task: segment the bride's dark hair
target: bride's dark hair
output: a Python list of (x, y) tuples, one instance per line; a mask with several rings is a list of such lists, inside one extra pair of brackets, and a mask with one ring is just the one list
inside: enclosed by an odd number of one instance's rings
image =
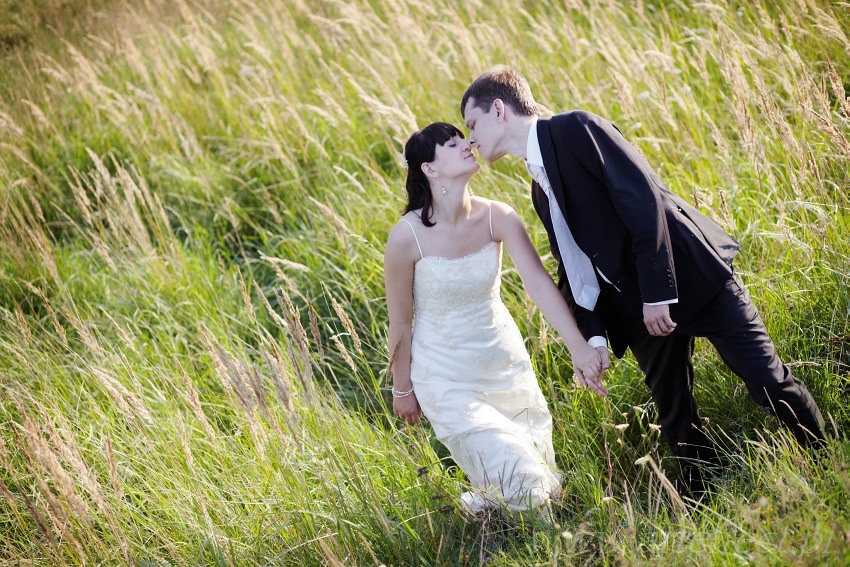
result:
[(408, 201), (403, 214), (418, 209), (422, 208), (421, 217), (422, 222), (427, 228), (435, 225), (430, 219), (432, 211), (432, 199), (429, 182), (422, 169), (422, 164), (435, 160), (436, 145), (443, 145), (452, 138), (456, 136), (464, 138), (463, 133), (456, 127), (450, 124), (442, 122), (436, 122), (414, 133), (407, 142), (404, 149), (404, 154), (407, 164), (407, 171), (406, 188), (408, 196)]

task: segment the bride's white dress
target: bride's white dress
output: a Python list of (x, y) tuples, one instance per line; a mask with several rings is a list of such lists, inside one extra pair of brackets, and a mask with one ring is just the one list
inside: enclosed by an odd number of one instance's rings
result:
[(561, 475), (556, 471), (552, 443), (552, 420), (518, 328), (500, 298), (502, 249), (499, 242), (491, 241), (480, 250), (464, 257), (451, 259), (424, 255), (414, 266), (414, 318), (411, 355), (411, 378), (421, 409), (432, 425), (437, 437), (449, 450), (476, 490), (462, 495), (463, 503), (474, 512), (501, 504), (513, 510), (524, 510), (545, 504), (559, 491)]

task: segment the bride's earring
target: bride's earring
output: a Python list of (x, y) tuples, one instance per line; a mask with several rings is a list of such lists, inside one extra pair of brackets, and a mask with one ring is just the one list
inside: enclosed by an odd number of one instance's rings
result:
[[(445, 187), (443, 186), (441, 186), (441, 191), (444, 196), (447, 192)], [(439, 175), (438, 175), (437, 179), (439, 182), (440, 178)]]

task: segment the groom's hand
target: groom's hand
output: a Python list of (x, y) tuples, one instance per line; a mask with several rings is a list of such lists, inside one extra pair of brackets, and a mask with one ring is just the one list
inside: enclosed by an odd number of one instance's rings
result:
[(650, 305), (644, 304), (643, 309), (643, 321), (650, 335), (655, 336), (665, 336), (671, 334), (676, 327), (676, 323), (670, 318), (669, 305)]

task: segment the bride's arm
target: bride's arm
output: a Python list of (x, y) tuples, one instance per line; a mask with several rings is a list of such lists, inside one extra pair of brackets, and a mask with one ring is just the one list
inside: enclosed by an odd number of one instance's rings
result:
[[(413, 270), (416, 257), (412, 252), (413, 240), (409, 227), (400, 224), (394, 227), (388, 238), (384, 259), (384, 270), (389, 320), (388, 347), (393, 388), (397, 391), (406, 392), (412, 389), (410, 374), (413, 308)], [(415, 393), (404, 397), (393, 396), (393, 410), (396, 415), (411, 423), (418, 423), (421, 412)]]
[(493, 202), (493, 223), (494, 237), (503, 242), (516, 267), (527, 293), (550, 323), (554, 326), (563, 339), (572, 357), (574, 370), (580, 382), (590, 387), (598, 394), (603, 396), (608, 393), (601, 383), (602, 374), (609, 364), (598, 351), (589, 345), (579, 330), (566, 302), (543, 265), (518, 214), (506, 204)]

